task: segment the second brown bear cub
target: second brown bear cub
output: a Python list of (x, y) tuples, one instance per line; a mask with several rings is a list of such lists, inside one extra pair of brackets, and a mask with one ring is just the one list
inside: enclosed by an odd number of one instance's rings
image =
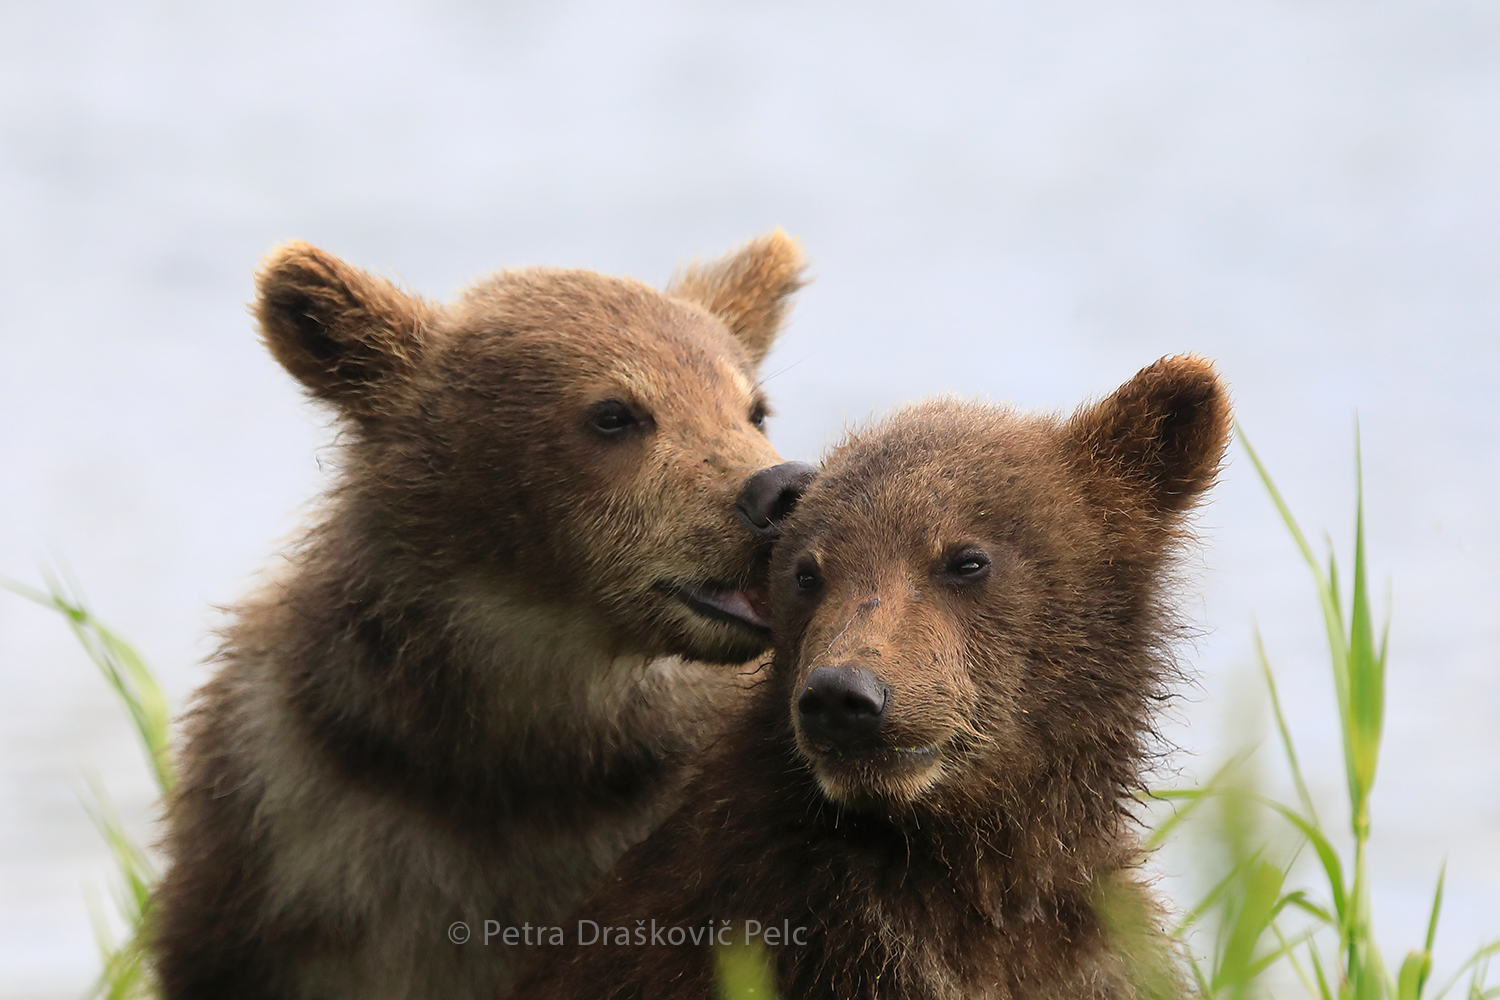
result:
[[(1107, 399), (1062, 420), (945, 400), (905, 410), (838, 448), (788, 521), (772, 564), (775, 669), (672, 819), (630, 852), (576, 917), (602, 927), (729, 927), (718, 942), (739, 944), (759, 925), (785, 998), (1171, 997), (1181, 990), (1154, 899), (1133, 874), (1140, 852), (1129, 814), (1145, 768), (1155, 708), (1171, 679), (1170, 561), (1185, 534), (1184, 517), (1216, 477), (1230, 428), (1226, 392), (1207, 361), (1181, 356), (1149, 366)], [(516, 995), (533, 998), (712, 996), (716, 948), (696, 946), (577, 946), (569, 925), (567, 952), (540, 951)]]

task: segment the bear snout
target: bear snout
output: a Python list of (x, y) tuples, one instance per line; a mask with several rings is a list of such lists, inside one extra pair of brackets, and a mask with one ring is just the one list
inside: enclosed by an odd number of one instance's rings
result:
[(748, 478), (738, 497), (735, 508), (740, 518), (756, 536), (773, 538), (779, 534), (782, 520), (789, 515), (817, 474), (816, 467), (800, 462), (787, 462), (761, 470)]
[(890, 688), (871, 670), (852, 665), (818, 667), (811, 672), (797, 700), (799, 726), (806, 740), (820, 748), (844, 752), (875, 749), (879, 744), (881, 726), (889, 700)]

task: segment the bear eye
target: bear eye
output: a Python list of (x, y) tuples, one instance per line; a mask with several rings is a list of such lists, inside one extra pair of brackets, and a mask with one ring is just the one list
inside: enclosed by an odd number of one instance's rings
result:
[(596, 433), (608, 438), (617, 437), (639, 424), (638, 419), (627, 404), (619, 400), (607, 400), (596, 404), (588, 410), (587, 426)]
[(758, 430), (764, 430), (766, 421), (769, 415), (769, 408), (764, 401), (757, 401), (754, 405), (749, 415), (749, 422)]
[(815, 568), (804, 567), (798, 569), (795, 575), (796, 583), (799, 591), (808, 592), (816, 589), (822, 582)]
[(974, 582), (987, 575), (991, 566), (991, 560), (987, 553), (977, 548), (967, 548), (951, 556), (945, 568), (947, 573), (964, 582)]

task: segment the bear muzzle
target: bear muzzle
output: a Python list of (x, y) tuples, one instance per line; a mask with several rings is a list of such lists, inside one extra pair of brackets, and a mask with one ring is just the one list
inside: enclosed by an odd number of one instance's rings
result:
[(874, 750), (880, 748), (880, 730), (892, 690), (871, 670), (854, 665), (819, 666), (810, 673), (798, 696), (797, 711), (799, 728), (808, 744), (819, 750), (844, 753)]
[(846, 807), (911, 802), (933, 787), (943, 773), (942, 742), (931, 744), (897, 724), (894, 688), (873, 670), (853, 663), (815, 667), (797, 691), (792, 706), (797, 743), (824, 795)]

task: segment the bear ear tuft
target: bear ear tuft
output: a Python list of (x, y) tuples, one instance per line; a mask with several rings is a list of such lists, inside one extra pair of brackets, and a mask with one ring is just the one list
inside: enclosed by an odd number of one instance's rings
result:
[(769, 351), (783, 323), (791, 295), (803, 286), (804, 259), (799, 242), (778, 229), (753, 240), (719, 260), (706, 264), (692, 264), (674, 276), (665, 290), (668, 295), (693, 302), (722, 320), (758, 366)]
[(1069, 423), (1070, 434), (1094, 470), (1145, 492), (1147, 503), (1156, 514), (1176, 515), (1188, 510), (1216, 478), (1227, 445), (1231, 423), (1228, 392), (1209, 360), (1191, 354), (1165, 358), (1144, 369), (1105, 400), (1078, 410)]
[(344, 414), (363, 419), (376, 418), (389, 411), (423, 350), (423, 323), (431, 307), (394, 286), (306, 243), (292, 242), (273, 250), (256, 276), (257, 298), (254, 308), (266, 344), (278, 361), (316, 397), (334, 403)]

